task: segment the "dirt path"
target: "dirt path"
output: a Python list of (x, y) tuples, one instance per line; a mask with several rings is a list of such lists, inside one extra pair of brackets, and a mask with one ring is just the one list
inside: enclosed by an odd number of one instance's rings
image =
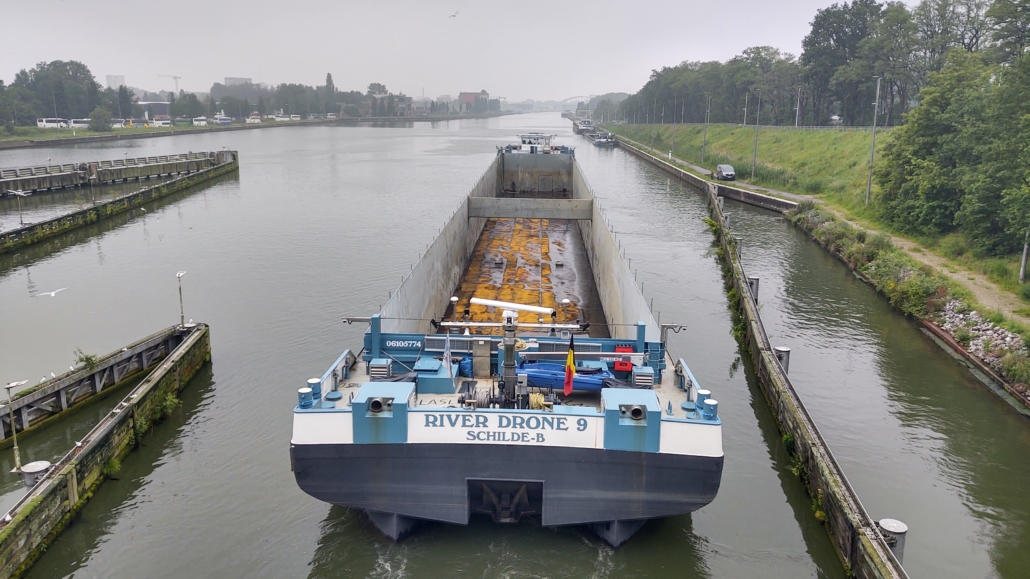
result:
[[(1003, 313), (1005, 317), (1030, 326), (1030, 318), (1016, 311), (1027, 308), (1015, 294), (1000, 288), (983, 274), (971, 271), (951, 260), (933, 252), (923, 245), (895, 235), (889, 234), (894, 244), (918, 262), (928, 265), (970, 291), (976, 302), (988, 309)], [(737, 182), (743, 188), (748, 189), (797, 202), (809, 200), (819, 203), (831, 211), (839, 218), (854, 226), (872, 233), (879, 233), (880, 231), (847, 219), (840, 211), (815, 197), (787, 192), (743, 182)], [(671, 160), (705, 177), (711, 177), (711, 171), (702, 167), (673, 156)], [(656, 157), (667, 159), (669, 154), (635, 142), (641, 148), (649, 149)]]

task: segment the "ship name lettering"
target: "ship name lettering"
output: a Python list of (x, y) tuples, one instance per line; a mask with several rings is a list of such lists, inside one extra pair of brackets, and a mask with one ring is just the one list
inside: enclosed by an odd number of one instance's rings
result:
[(511, 442), (534, 443), (541, 443), (545, 442), (545, 437), (543, 433), (518, 432), (473, 430), (466, 431), (466, 439), (469, 441), (494, 442)]

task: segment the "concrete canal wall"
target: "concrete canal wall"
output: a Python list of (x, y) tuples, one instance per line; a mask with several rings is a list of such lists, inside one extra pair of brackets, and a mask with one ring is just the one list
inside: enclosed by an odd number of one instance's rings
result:
[[(793, 386), (770, 343), (760, 316), (757, 300), (752, 292), (738, 254), (739, 247), (728, 233), (727, 218), (720, 206), (718, 191), (726, 189), (672, 165), (624, 142), (620, 142), (620, 147), (696, 187), (706, 195), (718, 238), (727, 275), (732, 285), (731, 305), (739, 316), (734, 325), (742, 331), (745, 344), (749, 349), (760, 386), (784, 436), (785, 443), (798, 464), (800, 475), (817, 507), (816, 517), (822, 520), (846, 571), (856, 577), (872, 579), (907, 578), (906, 573), (891, 551), (887, 541), (881, 534), (837, 462)], [(768, 200), (756, 199), (762, 203), (783, 202), (770, 196)]]
[(181, 344), (142, 382), (135, 388), (81, 441), (53, 466), (49, 471), (0, 521), (0, 578), (20, 577), (51, 544), (82, 508), (111, 472), (112, 464), (122, 459), (137, 446), (142, 435), (176, 406), (178, 393), (210, 358), (210, 335), (207, 325), (197, 324), (189, 329)]
[(155, 200), (189, 188), (224, 174), (239, 170), (238, 155), (236, 151), (221, 151), (216, 153), (210, 167), (127, 195), (49, 220), (9, 231), (0, 234), (0, 253), (12, 252), (20, 248), (130, 210)]
[[(154, 367), (179, 345), (190, 332), (176, 326), (172, 326), (111, 353), (92, 360), (90, 364), (82, 363), (78, 369), (71, 370), (33, 387), (17, 393), (11, 404), (19, 433), (35, 429), (59, 417), (68, 411), (89, 401), (95, 400), (128, 383), (145, 371)], [(9, 446), (11, 441), (11, 410), (4, 403), (0, 415), (1, 436), (0, 449)]]
[(218, 154), (214, 152), (190, 153), (183, 154), (77, 163), (48, 166), (7, 169), (0, 170), (0, 197), (13, 190), (28, 191), (42, 191), (89, 185), (99, 185), (123, 181), (147, 179), (167, 175), (178, 175), (192, 173), (214, 166), (218, 161)]

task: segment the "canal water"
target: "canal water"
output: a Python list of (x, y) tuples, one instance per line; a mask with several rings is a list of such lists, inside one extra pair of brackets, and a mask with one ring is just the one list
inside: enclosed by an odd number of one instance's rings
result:
[[(127, 148), (136, 156), (234, 148), (242, 155), (239, 180), (224, 180), (61, 243), (0, 258), (0, 303), (5, 331), (0, 333), (0, 376), (8, 380), (28, 379), (72, 364), (74, 349), (105, 353), (178, 320), (177, 270), (183, 270), (184, 315), (212, 325), (213, 364), (183, 392), (183, 406), (124, 461), (117, 481), (108, 482), (30, 572), (31, 577), (239, 576), (256, 577), (843, 577), (843, 571), (779, 442), (781, 436), (730, 335), (730, 318), (701, 196), (620, 151), (598, 150), (572, 133), (556, 113), (443, 123), (366, 127), (313, 127), (205, 134), (76, 148), (2, 152), (0, 166), (33, 165), (30, 157), (119, 159)], [(431, 526), (397, 546), (383, 540), (359, 514), (315, 501), (295, 488), (288, 453), (294, 393), (307, 377), (321, 374), (342, 349), (356, 346), (364, 329), (339, 323), (341, 315), (367, 315), (377, 309), (492, 159), (496, 147), (531, 129), (551, 132), (577, 147), (577, 156), (663, 322), (687, 323), (687, 331), (670, 335), (670, 346), (720, 402), (726, 458), (722, 487), (715, 502), (698, 512), (650, 524), (628, 544), (613, 552), (584, 530), (494, 525), (477, 517), (469, 527)], [(873, 516), (897, 516), (912, 525), (905, 565), (913, 576), (1025, 576), (1029, 547), (1024, 492), (1029, 427), (969, 379), (966, 372), (838, 265), (768, 212), (739, 208), (735, 227), (750, 227), (744, 247), (750, 273), (763, 276), (762, 298), (773, 341), (795, 347), (791, 374)], [(33, 440), (64, 437), (56, 424)], [(32, 294), (68, 287), (52, 299)]]

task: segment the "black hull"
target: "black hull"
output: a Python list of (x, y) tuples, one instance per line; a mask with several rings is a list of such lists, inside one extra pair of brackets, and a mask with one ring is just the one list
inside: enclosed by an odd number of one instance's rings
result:
[(420, 519), (466, 525), (473, 511), (489, 514), (496, 520), (511, 522), (526, 514), (537, 518), (546, 526), (588, 524), (609, 543), (617, 546), (626, 540), (648, 519), (685, 514), (705, 506), (715, 498), (721, 481), (723, 458), (559, 447), (531, 447), (467, 444), (408, 444), (364, 444), (290, 445), (293, 467), (299, 488), (321, 501), (366, 511), (384, 534), (396, 540), (409, 533)]

